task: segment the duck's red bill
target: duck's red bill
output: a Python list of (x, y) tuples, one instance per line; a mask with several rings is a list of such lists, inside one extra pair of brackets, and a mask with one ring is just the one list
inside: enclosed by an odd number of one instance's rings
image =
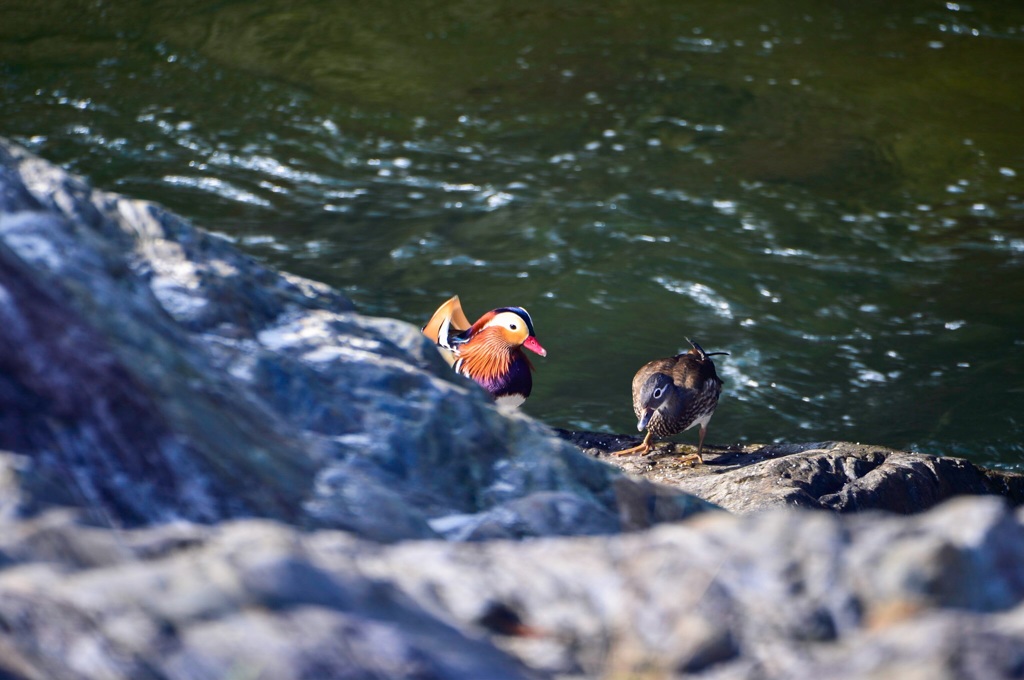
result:
[(542, 347), (536, 337), (531, 335), (527, 337), (523, 344), (524, 347), (534, 352), (543, 357), (547, 354), (546, 350)]

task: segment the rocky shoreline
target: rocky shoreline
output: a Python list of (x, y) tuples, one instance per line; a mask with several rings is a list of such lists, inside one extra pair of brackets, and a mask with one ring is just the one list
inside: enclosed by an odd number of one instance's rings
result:
[(439, 678), (837, 678), (1012, 678), (1024, 667), (1024, 476), (984, 469), (965, 461), (840, 442), (706, 449), (707, 465), (697, 468), (677, 462), (686, 445), (668, 442), (645, 457), (609, 457), (631, 438), (593, 433), (555, 432), (524, 415), (499, 412), (480, 390), (453, 375), (413, 325), (361, 315), (345, 297), (323, 285), (270, 270), (156, 205), (99, 191), (15, 145), (0, 139), (0, 654), (0, 679)]
[(988, 469), (961, 458), (943, 457), (841, 441), (795, 444), (749, 445), (726, 448), (706, 447), (705, 465), (696, 467), (683, 460), (696, 448), (670, 441), (657, 444), (655, 450), (644, 456), (616, 456), (612, 453), (636, 443), (632, 437), (560, 430), (559, 436), (575, 444), (588, 455), (614, 465), (632, 476), (675, 487), (732, 512), (745, 513), (779, 507), (793, 507), (847, 512), (878, 510), (907, 514), (924, 511), (942, 502), (961, 495), (996, 495), (1015, 507), (1024, 504), (1024, 474)]

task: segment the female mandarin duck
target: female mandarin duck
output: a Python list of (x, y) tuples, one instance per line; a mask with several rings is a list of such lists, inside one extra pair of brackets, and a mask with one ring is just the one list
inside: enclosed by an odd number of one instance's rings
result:
[(517, 407), (531, 394), (533, 366), (520, 348), (524, 347), (544, 357), (547, 353), (537, 340), (531, 317), (525, 309), (518, 307), (503, 307), (487, 312), (471, 325), (461, 307), (459, 296), (454, 296), (439, 307), (422, 330), (423, 334), (436, 343), (443, 356), (456, 372), (475, 381), (491, 394), (499, 404)]
[(643, 366), (635, 375), (632, 384), (633, 407), (638, 420), (637, 430), (648, 430), (641, 445), (615, 453), (619, 455), (649, 452), (651, 436), (664, 437), (680, 433), (696, 425), (700, 426), (697, 455), (691, 457), (703, 464), (702, 447), (708, 424), (717, 406), (723, 382), (717, 375), (711, 356), (729, 354), (725, 352), (706, 353), (700, 345), (687, 339), (693, 348), (687, 352), (673, 357), (654, 360)]

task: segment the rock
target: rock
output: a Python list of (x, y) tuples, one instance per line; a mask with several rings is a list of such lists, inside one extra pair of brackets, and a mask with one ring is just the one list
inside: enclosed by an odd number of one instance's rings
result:
[[(172, 545), (181, 529), (166, 525), (158, 529), (130, 534), (118, 560), (104, 568), (65, 572), (81, 548), (61, 567), (40, 562), (0, 572), (0, 651), (0, 678), (94, 678), (212, 680), (237, 676), (281, 679), (318, 677), (475, 679), (484, 677), (522, 679), (537, 677), (511, 656), (480, 639), (474, 639), (419, 608), (389, 586), (348, 571), (323, 569), (306, 549), (303, 534), (279, 525), (250, 521), (216, 529), (191, 528), (193, 542), (151, 554), (138, 550), (138, 545)], [(62, 533), (61, 544), (93, 545), (86, 552), (99, 553), (111, 532), (106, 529), (79, 534), (81, 528), (47, 517), (44, 531)], [(4, 548), (25, 555), (32, 548), (8, 543)]]
[(644, 478), (680, 489), (733, 512), (747, 513), (770, 508), (790, 506), (845, 512), (879, 510), (908, 514), (925, 510), (958, 495), (999, 495), (1014, 505), (1024, 504), (1024, 474), (983, 469), (964, 459), (929, 455), (845, 442), (759, 445), (722, 449), (705, 447), (705, 466), (681, 462), (693, 447), (663, 441), (648, 455), (619, 457), (609, 454), (633, 444), (629, 436), (563, 431), (558, 433), (597, 459), (614, 464), (635, 477)]
[(749, 514), (703, 513), (683, 522), (620, 535), (477, 542), (411, 541), (385, 545), (331, 530), (306, 531), (267, 520), (242, 520), (213, 526), (179, 523), (122, 531), (82, 525), (68, 512), (3, 524), (0, 539), (0, 677), (203, 680), (243, 673), (252, 678), (523, 678), (676, 677), (692, 673), (714, 678), (1017, 678), (1024, 658), (1024, 515), (993, 497), (960, 498), (912, 516), (877, 513), (842, 514), (784, 508)]
[(910, 519), (877, 514), (848, 516), (806, 511), (779, 510), (742, 516), (704, 515), (684, 523), (620, 537), (459, 546), (441, 555), (428, 544), (409, 544), (367, 552), (348, 552), (361, 572), (394, 582), (420, 604), (471, 627), (488, 602), (507, 602), (541, 638), (496, 637), (496, 641), (534, 667), (557, 676), (605, 677), (645, 672), (655, 677), (697, 671), (721, 677), (864, 677), (898, 664), (942, 670), (932, 677), (957, 677), (964, 654), (979, 664), (974, 677), (1012, 677), (1014, 654), (987, 658), (972, 651), (974, 645), (1002, 639), (1010, 650), (1024, 638), (1024, 583), (1016, 566), (1024, 550), (1024, 529), (1020, 517), (992, 498), (957, 500)]
[(535, 420), (498, 411), (479, 387), (453, 374), (413, 324), (359, 315), (343, 295), (317, 283), (267, 269), (222, 239), (200, 231), (159, 206), (99, 191), (5, 140), (0, 144), (0, 452), (0, 489), (0, 516), (29, 516), (54, 507), (86, 508), (97, 522), (127, 527), (182, 519), (205, 522), (255, 515), (301, 526), (342, 528), (380, 541), (451, 536), (486, 537), (615, 532), (681, 518), (713, 507), (682, 493), (657, 489), (585, 456)]

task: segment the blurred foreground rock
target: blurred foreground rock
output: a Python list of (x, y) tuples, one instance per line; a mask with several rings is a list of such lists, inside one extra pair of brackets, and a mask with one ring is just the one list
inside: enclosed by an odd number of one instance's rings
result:
[(335, 531), (304, 532), (270, 521), (250, 520), (211, 526), (180, 524), (120, 532), (80, 526), (64, 515), (50, 515), (4, 528), (0, 548), (0, 677), (35, 680), (168, 678), (185, 680), (337, 678), (444, 679), (678, 677), (745, 678), (1019, 678), (1024, 664), (1024, 527), (1021, 516), (993, 498), (959, 499), (913, 517), (778, 510), (746, 515), (706, 513), (686, 522), (618, 536), (462, 543), (419, 541), (384, 546)]
[(959, 678), (1007, 678), (1024, 676), (1024, 532), (1021, 476), (984, 470), (963, 461), (840, 443), (709, 450), (705, 467), (679, 465), (680, 444), (663, 444), (652, 456), (611, 460), (627, 438), (589, 433), (554, 433), (525, 416), (499, 413), (475, 386), (455, 376), (411, 324), (358, 315), (343, 296), (321, 285), (272, 271), (156, 206), (101, 192), (0, 139), (0, 680), (185, 680), (609, 678)]

